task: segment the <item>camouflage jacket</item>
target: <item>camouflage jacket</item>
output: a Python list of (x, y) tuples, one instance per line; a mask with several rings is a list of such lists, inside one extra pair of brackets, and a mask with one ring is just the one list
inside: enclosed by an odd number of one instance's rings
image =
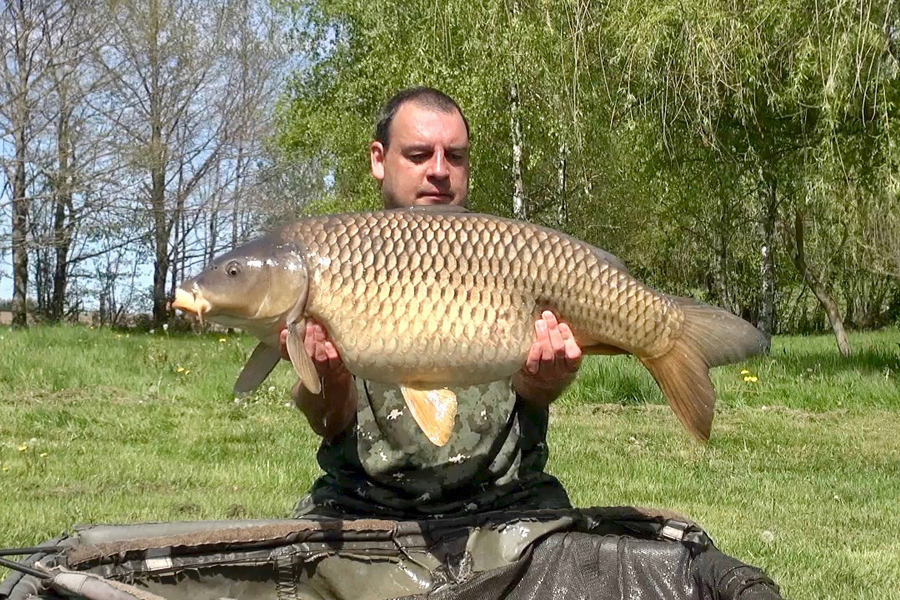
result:
[(372, 516), (413, 519), (459, 515), (490, 510), (571, 507), (566, 492), (558, 481), (544, 471), (548, 456), (546, 440), (549, 410), (534, 408), (517, 397), (509, 379), (457, 390), (458, 413), (452, 436), (444, 447), (435, 446), (424, 435), (409, 413), (399, 389), (395, 386), (357, 379), (359, 399), (355, 423), (335, 439), (323, 442), (318, 453), (318, 461), (325, 474), (313, 484), (308, 496), (301, 499), (295, 509), (294, 517), (308, 517), (313, 515), (355, 517)]

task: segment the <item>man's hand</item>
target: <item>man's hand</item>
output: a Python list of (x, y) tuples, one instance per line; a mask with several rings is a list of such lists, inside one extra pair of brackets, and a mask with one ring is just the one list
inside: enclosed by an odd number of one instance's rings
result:
[[(328, 337), (324, 327), (310, 318), (306, 323), (304, 341), (304, 347), (307, 353), (312, 359), (320, 378), (329, 378), (341, 375), (347, 372), (333, 343)], [(290, 360), (287, 348), (288, 331), (285, 327), (280, 334), (280, 350), (283, 360)]]
[(535, 324), (537, 339), (530, 349), (524, 368), (513, 376), (513, 384), (516, 390), (525, 400), (541, 406), (549, 406), (573, 380), (582, 360), (582, 352), (567, 324), (559, 323), (555, 315), (550, 311), (544, 311)]
[[(299, 381), (294, 385), (291, 394), (295, 404), (307, 418), (313, 430), (318, 434), (328, 439), (335, 437), (349, 426), (355, 416), (357, 404), (357, 392), (351, 375), (344, 365), (336, 348), (322, 325), (312, 320), (308, 320), (304, 334), (304, 349), (312, 359), (322, 383), (322, 390), (320, 394), (313, 394)], [(280, 336), (280, 350), (283, 359), (289, 360), (287, 348), (288, 330), (284, 329)]]

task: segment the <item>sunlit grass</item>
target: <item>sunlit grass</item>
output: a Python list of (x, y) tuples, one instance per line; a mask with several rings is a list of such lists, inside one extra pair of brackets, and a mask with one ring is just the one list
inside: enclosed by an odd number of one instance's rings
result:
[[(564, 482), (576, 506), (641, 505), (678, 510), (702, 524), (725, 552), (762, 567), (780, 583), (787, 598), (893, 598), (900, 571), (900, 331), (851, 335), (854, 357), (841, 360), (829, 336), (776, 338), (772, 355), (714, 370), (713, 377), (720, 396), (710, 445), (697, 445), (681, 428), (646, 369), (631, 357), (589, 357), (577, 384), (552, 408), (550, 470)], [(281, 365), (255, 396), (235, 403), (230, 389), (254, 342), (245, 336), (132, 334), (78, 327), (45, 327), (23, 332), (0, 328), (0, 534), (0, 546), (29, 545), (51, 538), (79, 523), (129, 522), (286, 516), (319, 472), (315, 459), (317, 440), (287, 397), (294, 378), (288, 364)]]

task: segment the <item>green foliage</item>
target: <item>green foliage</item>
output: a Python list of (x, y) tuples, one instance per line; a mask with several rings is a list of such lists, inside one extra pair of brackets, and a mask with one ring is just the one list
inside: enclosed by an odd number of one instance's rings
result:
[[(475, 209), (509, 216), (513, 186), (509, 90), (516, 84), (524, 133), (524, 177), (530, 220), (555, 226), (621, 256), (635, 273), (666, 292), (699, 296), (753, 320), (759, 312), (764, 182), (776, 190), (778, 206), (775, 247), (778, 327), (783, 331), (819, 330), (829, 324), (791, 259), (794, 216), (799, 213), (806, 226), (806, 259), (853, 327), (879, 327), (897, 318), (895, 295), (900, 269), (900, 240), (886, 224), (900, 221), (896, 111), (900, 95), (896, 42), (887, 36), (899, 26), (895, 6), (872, 1), (823, 5), (810, 1), (733, 3), (716, 0), (610, 3), (514, 0), (506, 3), (313, 1), (287, 3), (296, 12), (297, 38), (314, 59), (295, 74), (280, 113), (279, 142), (283, 148), (327, 161), (336, 177), (335, 207), (370, 208), (379, 205), (365, 152), (379, 106), (399, 88), (420, 84), (436, 86), (457, 98), (472, 123), (472, 204)], [(561, 160), (565, 159), (564, 187), (559, 184)], [(566, 201), (566, 219), (559, 219), (562, 198)]]

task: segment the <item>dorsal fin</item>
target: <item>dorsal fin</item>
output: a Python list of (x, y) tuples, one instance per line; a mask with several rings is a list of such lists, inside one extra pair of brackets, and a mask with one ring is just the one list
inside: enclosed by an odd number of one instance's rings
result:
[(398, 210), (407, 210), (411, 212), (447, 213), (467, 213), (471, 212), (469, 209), (463, 206), (443, 204), (437, 205), (418, 205)]

